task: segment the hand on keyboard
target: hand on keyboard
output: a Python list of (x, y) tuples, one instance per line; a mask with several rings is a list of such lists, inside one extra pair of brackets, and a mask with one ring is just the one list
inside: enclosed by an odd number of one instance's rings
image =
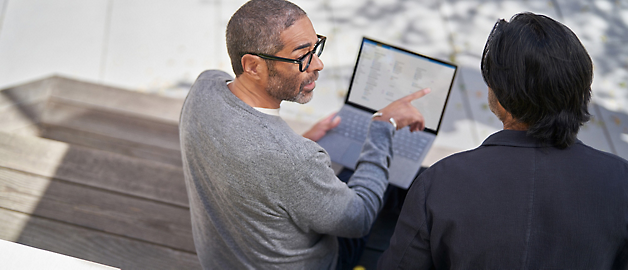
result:
[(426, 88), (401, 98), (393, 102), (378, 112), (382, 112), (381, 116), (374, 117), (373, 120), (386, 121), (391, 121), (388, 119), (393, 118), (398, 130), (406, 126), (410, 126), (410, 132), (418, 131), (424, 129), (424, 119), (422, 115), (411, 103), (414, 100), (423, 97), (431, 91), (429, 88)]
[(323, 137), (328, 131), (334, 128), (339, 125), (341, 120), (339, 116), (338, 117), (335, 113), (328, 116), (322, 120), (318, 122), (309, 130), (302, 135), (304, 137), (309, 139), (313, 141), (317, 141)]

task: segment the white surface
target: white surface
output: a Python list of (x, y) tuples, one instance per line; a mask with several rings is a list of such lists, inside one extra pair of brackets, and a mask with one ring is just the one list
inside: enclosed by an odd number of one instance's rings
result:
[(54, 73), (63, 74), (78, 78), (97, 79), (100, 67), (101, 55), (104, 44), (103, 32), (106, 20), (107, 0), (94, 0), (90, 1), (74, 0), (45, 1), (39, 0), (19, 0), (7, 2), (0, 35), (0, 87), (48, 76)]
[(93, 270), (120, 269), (112, 267), (56, 253), (47, 251), (8, 241), (0, 240), (0, 269), (7, 270), (41, 269), (54, 270)]
[(501, 18), (508, 20), (514, 15), (521, 12), (528, 11), (549, 16), (553, 18), (558, 18), (556, 9), (551, 0), (508, 1), (496, 0), (471, 0), (467, 1), (457, 0), (449, 0), (444, 3), (441, 9), (453, 38), (454, 44), (454, 50), (456, 53), (469, 54), (480, 57), (489, 34), (497, 20)]
[[(322, 58), (326, 68), (321, 72), (313, 100), (305, 106), (287, 102), (282, 105), (281, 115), (285, 118), (310, 124), (340, 108), (344, 99), (361, 39), (364, 35), (433, 57), (455, 62), (461, 67), (436, 145), (452, 149), (468, 149), (477, 146), (491, 133), (501, 128), (500, 122), (489, 112), (486, 101), (486, 88), (479, 72), (479, 60), (487, 37), (497, 18), (508, 19), (518, 12), (529, 11), (548, 15), (570, 27), (580, 38), (592, 57), (595, 65), (593, 91), (594, 101), (601, 109), (594, 120), (583, 128), (582, 139), (593, 146), (628, 157), (624, 120), (628, 117), (628, 52), (624, 44), (628, 39), (628, 2), (613, 0), (448, 0), (444, 1), (360, 0), (293, 0), (307, 12), (317, 32), (329, 37)], [(201, 71), (207, 69), (220, 69), (232, 74), (224, 40), (225, 28), (229, 18), (246, 0), (56, 0), (0, 0), (0, 88), (60, 73), (67, 76), (142, 91), (182, 97)]]
[(206, 67), (227, 68), (226, 64), (216, 60), (211, 56), (215, 53), (217, 44), (213, 42), (213, 37), (225, 34), (216, 25), (216, 4), (209, 2), (201, 2), (193, 0), (178, 0), (174, 5), (170, 2), (147, 0), (126, 0), (124, 1), (114, 1), (111, 16), (111, 24), (107, 46), (106, 67), (103, 78), (103, 82), (151, 92), (158, 92), (174, 88), (181, 84), (189, 88), (189, 82), (193, 81)]

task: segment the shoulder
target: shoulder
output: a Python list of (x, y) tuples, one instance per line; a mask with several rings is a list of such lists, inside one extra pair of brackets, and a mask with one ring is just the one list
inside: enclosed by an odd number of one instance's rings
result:
[(308, 139), (302, 137), (290, 130), (286, 132), (269, 132), (265, 134), (260, 133), (259, 135), (265, 135), (264, 141), (259, 140), (259, 144), (250, 144), (255, 149), (246, 156), (252, 162), (258, 163), (257, 170), (265, 171), (265, 180), (279, 197), (286, 199), (292, 198), (296, 193), (306, 197), (314, 191), (320, 191), (321, 186), (333, 186), (338, 184), (329, 182), (335, 180), (334, 173), (331, 167), (331, 160), (325, 151), (316, 143)]
[(602, 164), (607, 166), (623, 168), (628, 171), (628, 161), (625, 159), (614, 154), (602, 151), (594, 148), (585, 144), (581, 141), (578, 141), (573, 145), (566, 149), (568, 149), (574, 152), (571, 156), (577, 155), (585, 159), (598, 164)]
[(241, 137), (247, 142), (241, 142), (254, 151), (250, 154), (255, 155), (256, 159), (275, 164), (280, 165), (286, 164), (290, 167), (310, 160), (320, 152), (324, 150), (316, 143), (294, 132), (281, 118), (275, 116), (261, 115), (258, 117), (247, 117), (247, 122), (236, 121), (235, 127), (248, 127), (244, 129), (233, 130), (234, 133), (246, 133), (234, 137)]
[(432, 165), (421, 173), (413, 183), (413, 188), (416, 184), (422, 192), (428, 192), (434, 188), (439, 189), (443, 187), (455, 187), (462, 179), (466, 179), (463, 181), (479, 181), (483, 175), (490, 174), (490, 170), (495, 166), (500, 166), (501, 162), (500, 160), (499, 147), (485, 146), (480, 146), (476, 148), (456, 153), (442, 159)]
[(264, 159), (278, 170), (284, 170), (292, 175), (292, 179), (303, 179), (315, 177), (321, 173), (326, 173), (327, 169), (331, 170), (331, 161), (326, 151), (317, 143), (301, 136), (290, 129), (285, 127), (275, 127), (281, 129), (281, 132), (270, 132), (266, 134), (268, 146), (264, 149), (265, 153), (260, 153), (260, 159)]
[(213, 101), (216, 98), (208, 98), (216, 95), (220, 95), (228, 90), (227, 82), (234, 79), (228, 74), (222, 71), (216, 70), (206, 70), (200, 74), (191, 87), (185, 101), (186, 105), (184, 106), (190, 106), (191, 103), (195, 103), (197, 102), (204, 103)]
[(205, 70), (198, 76), (197, 81), (200, 80), (233, 80), (233, 77), (227, 73), (223, 71), (219, 70)]
[(445, 168), (445, 169), (453, 167), (451, 166), (457, 167), (461, 166), (464, 167), (474, 165), (474, 164), (482, 161), (483, 156), (488, 156), (492, 154), (487, 151), (489, 147), (484, 146), (480, 146), (476, 148), (455, 153), (440, 160), (433, 164), (428, 170), (441, 169)]
[(325, 150), (317, 143), (298, 134), (291, 130), (287, 124), (283, 123), (284, 124), (274, 127), (283, 131), (281, 132), (273, 132), (268, 136), (272, 136), (277, 148), (284, 152), (292, 160), (300, 162), (309, 162), (322, 159), (321, 158), (327, 157)]
[(199, 75), (196, 80), (192, 86), (188, 95), (208, 94), (209, 93), (207, 89), (227, 89), (227, 82), (233, 80), (232, 76), (223, 71), (217, 70), (206, 70)]

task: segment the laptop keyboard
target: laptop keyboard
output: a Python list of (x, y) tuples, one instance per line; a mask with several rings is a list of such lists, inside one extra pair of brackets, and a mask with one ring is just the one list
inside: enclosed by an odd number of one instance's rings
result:
[[(423, 151), (426, 147), (429, 140), (423, 136), (423, 134), (419, 132), (415, 132), (413, 133), (409, 132), (409, 128), (405, 128), (397, 131), (393, 139), (393, 154), (396, 156), (400, 156), (405, 157), (412, 160), (418, 160), (421, 156)], [(394, 147), (400, 145), (406, 145), (409, 147)]]
[[(422, 133), (418, 132), (411, 133), (407, 127), (397, 131), (393, 139), (393, 152), (394, 156), (401, 156), (413, 160), (419, 160), (426, 145), (429, 141)], [(368, 125), (363, 124), (370, 122), (370, 116), (364, 114), (350, 113), (341, 113), (341, 124), (334, 131), (338, 132), (352, 139), (362, 142), (366, 140), (366, 136), (368, 129)], [(400, 147), (406, 145), (410, 147)]]
[(345, 135), (345, 136), (358, 141), (365, 141), (368, 129), (368, 125), (363, 124), (370, 122), (369, 116), (363, 114), (351, 113), (341, 113), (341, 124), (334, 130), (340, 133)]

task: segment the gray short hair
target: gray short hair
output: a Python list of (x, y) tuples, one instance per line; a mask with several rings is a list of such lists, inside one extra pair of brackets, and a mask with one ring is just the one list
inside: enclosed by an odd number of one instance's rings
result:
[(237, 77), (244, 72), (241, 63), (241, 58), (248, 53), (260, 53), (273, 55), (282, 50), (283, 46), (280, 37), (281, 32), (293, 25), (295, 21), (306, 15), (305, 11), (293, 3), (283, 0), (251, 0), (239, 8), (232, 16), (227, 26), (226, 33), (226, 42), (229, 55), (231, 60), (232, 68)]

